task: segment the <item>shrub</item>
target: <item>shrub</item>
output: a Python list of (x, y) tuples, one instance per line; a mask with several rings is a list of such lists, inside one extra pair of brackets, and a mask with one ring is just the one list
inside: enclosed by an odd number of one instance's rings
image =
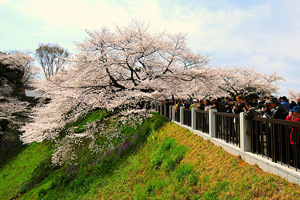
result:
[(193, 170), (193, 166), (190, 164), (186, 164), (184, 165), (180, 165), (176, 168), (175, 172), (175, 176), (178, 181), (183, 182), (183, 180), (187, 178), (190, 173), (191, 175), (191, 173)]

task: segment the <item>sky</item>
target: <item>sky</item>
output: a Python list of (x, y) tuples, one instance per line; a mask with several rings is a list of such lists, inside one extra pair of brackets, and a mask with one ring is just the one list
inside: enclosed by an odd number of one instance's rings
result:
[(84, 41), (87, 36), (86, 30), (99, 30), (104, 26), (113, 29), (117, 26), (127, 26), (133, 18), (150, 24), (153, 31), (165, 31), (169, 33), (177, 33), (182, 32), (188, 34), (188, 46), (194, 51), (201, 50), (204, 55), (208, 55), (212, 60), (210, 66), (255, 68), (260, 73), (271, 73), (276, 71), (278, 75), (283, 76), (286, 81), (281, 82), (278, 96), (288, 95), (288, 89), (300, 92), (300, 66), (300, 38), (300, 0), (294, 0), (11, 0), (10, 0), (0, 0), (0, 51), (33, 51), (38, 48), (38, 43), (56, 43), (73, 53), (77, 53), (75, 43)]

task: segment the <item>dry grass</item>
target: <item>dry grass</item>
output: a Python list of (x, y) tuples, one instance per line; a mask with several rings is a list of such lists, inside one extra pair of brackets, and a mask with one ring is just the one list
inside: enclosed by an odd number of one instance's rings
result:
[(166, 137), (175, 139), (176, 143), (189, 147), (189, 151), (188, 153), (181, 162), (184, 163), (193, 163), (195, 171), (199, 172), (199, 182), (197, 186), (198, 194), (202, 195), (208, 190), (212, 188), (217, 188), (220, 182), (224, 182), (228, 183), (225, 189), (220, 192), (219, 197), (223, 199), (230, 199), (234, 198), (241, 199), (265, 199), (263, 198), (272, 199), (292, 199), (299, 198), (300, 194), (300, 187), (297, 185), (289, 183), (281, 178), (277, 176), (266, 173), (256, 166), (252, 166), (245, 162), (239, 158), (228, 153), (219, 147), (215, 146), (211, 143), (193, 134), (187, 130), (174, 123), (167, 123), (162, 128), (159, 135), (159, 141)]

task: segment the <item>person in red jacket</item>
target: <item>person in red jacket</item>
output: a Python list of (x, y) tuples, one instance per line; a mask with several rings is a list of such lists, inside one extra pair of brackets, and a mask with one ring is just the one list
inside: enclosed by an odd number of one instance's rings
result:
[[(299, 141), (300, 137), (300, 127), (298, 128), (297, 129), (297, 135), (295, 136), (293, 136), (294, 131), (292, 126), (290, 134), (290, 144), (297, 149), (297, 168), (300, 168), (300, 145)], [(289, 121), (300, 122), (300, 118), (299, 120), (300, 114), (300, 106), (294, 106), (290, 111), (289, 116), (286, 117), (286, 120)]]

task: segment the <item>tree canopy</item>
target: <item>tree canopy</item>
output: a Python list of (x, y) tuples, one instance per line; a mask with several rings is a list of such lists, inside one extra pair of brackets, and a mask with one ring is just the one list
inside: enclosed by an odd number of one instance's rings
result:
[(64, 65), (66, 62), (65, 58), (68, 58), (70, 54), (67, 49), (65, 49), (57, 44), (53, 44), (47, 43), (49, 44), (44, 44), (40, 43), (38, 48), (37, 48), (35, 52), (35, 56), (37, 59), (43, 70), (45, 77), (47, 78), (56, 74), (61, 70), (63, 69)]

